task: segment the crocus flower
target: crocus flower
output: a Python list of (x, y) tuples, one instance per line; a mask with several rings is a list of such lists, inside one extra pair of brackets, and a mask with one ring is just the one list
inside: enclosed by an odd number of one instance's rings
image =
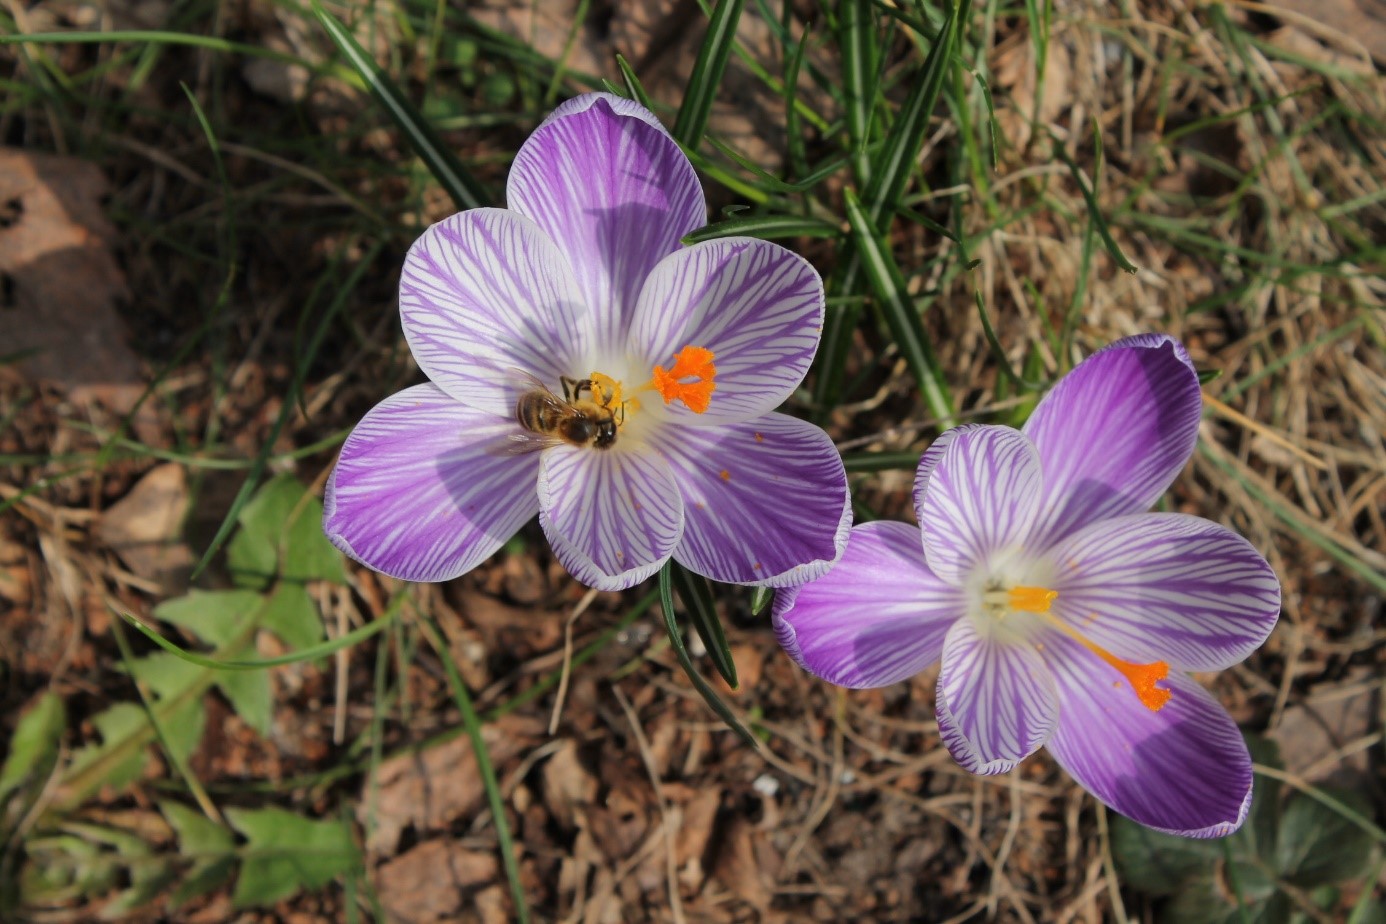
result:
[(563, 103), (521, 146), (507, 180), (508, 209), (478, 208), (454, 215), (428, 228), (407, 254), (400, 287), (400, 319), (412, 354), (430, 381), (395, 394), (372, 409), (348, 437), (326, 489), (324, 529), (337, 548), (378, 571), (407, 580), (442, 581), (461, 575), (488, 557), (536, 513), (558, 558), (579, 581), (607, 591), (629, 587), (653, 574), (670, 558), (717, 581), (782, 587), (820, 575), (841, 555), (850, 527), (849, 496), (841, 458), (822, 429), (774, 411), (800, 383), (817, 349), (824, 310), (822, 279), (806, 261), (782, 247), (756, 239), (726, 238), (683, 247), (679, 239), (706, 222), (706, 203), (692, 165), (652, 113), (627, 100), (599, 92)]
[(1252, 776), (1249, 754), (1235, 724), (1214, 698), (1184, 672), (1219, 670), (1238, 663), (1264, 641), (1278, 617), (1279, 583), (1264, 558), (1244, 539), (1214, 522), (1183, 514), (1147, 512), (1191, 457), (1202, 405), (1197, 376), (1182, 346), (1169, 337), (1149, 335), (1124, 339), (1093, 355), (1063, 378), (1040, 403), (1023, 429), (973, 424), (945, 432), (922, 457), (914, 485), (914, 504), (920, 528), (896, 522), (871, 522), (853, 528), (843, 559), (820, 581), (776, 595), (774, 622), (782, 647), (807, 670), (840, 686), (879, 687), (913, 676), (941, 658), (935, 709), (943, 742), (962, 767), (981, 775), (1005, 772), (1043, 745), (1090, 793), (1115, 810), (1153, 828), (1198, 838), (1229, 834), (1243, 822), (1250, 803)]

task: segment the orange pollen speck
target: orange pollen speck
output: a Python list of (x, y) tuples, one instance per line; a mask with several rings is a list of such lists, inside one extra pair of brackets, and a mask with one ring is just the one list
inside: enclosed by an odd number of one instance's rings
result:
[(719, 472), (719, 476), (722, 480), (727, 481), (731, 481), (731, 474), (728, 470), (724, 469)]
[(690, 410), (700, 414), (707, 410), (715, 385), (714, 380), (716, 373), (713, 351), (702, 347), (687, 345), (679, 351), (671, 368), (667, 370), (662, 366), (655, 366), (649, 386), (659, 392), (667, 404), (680, 399)]

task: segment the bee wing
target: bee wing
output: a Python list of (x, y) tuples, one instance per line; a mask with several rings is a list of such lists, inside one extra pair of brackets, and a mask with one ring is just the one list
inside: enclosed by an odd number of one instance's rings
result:
[(494, 451), (496, 454), (512, 456), (541, 451), (554, 446), (563, 445), (563, 440), (556, 437), (526, 430), (510, 434), (504, 442), (496, 444)]

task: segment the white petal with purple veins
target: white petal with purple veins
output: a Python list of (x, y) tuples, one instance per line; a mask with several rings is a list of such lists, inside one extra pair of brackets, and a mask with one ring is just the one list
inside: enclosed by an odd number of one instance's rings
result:
[(420, 385), (393, 395), (372, 409), (348, 437), (327, 485), (324, 502), (324, 529), (330, 541), (345, 553), (379, 572), (410, 581), (443, 581), (465, 573), (492, 554), (538, 511), (536, 485), (539, 457), (518, 457), (505, 453), (510, 437), (519, 430), (512, 421), (470, 409), (432, 385)]
[(473, 209), (450, 217), (428, 228), (410, 249), (403, 268), (400, 289), (401, 323), (414, 358), (433, 382), (456, 399), (476, 409), (512, 418), (519, 394), (528, 387), (524, 374), (535, 376), (550, 388), (558, 388), (560, 376), (585, 375), (591, 368), (590, 318), (570, 268), (552, 242), (531, 220), (501, 209)]
[(1252, 771), (1248, 749), (1238, 729), (1221, 705), (1189, 676), (1175, 671), (1163, 683), (1172, 693), (1167, 703), (1156, 713), (1143, 706), (1118, 672), (1073, 640), (1051, 631), (1044, 651), (1059, 687), (1061, 722), (1047, 745), (1057, 761), (1085, 788), (1109, 807), (1150, 828), (1191, 837), (1215, 837), (1232, 833), (1243, 823), (1251, 801)]
[(626, 589), (650, 576), (669, 558), (684, 532), (683, 502), (667, 462), (652, 453), (622, 449), (619, 444), (609, 450), (563, 445), (543, 451), (538, 486), (542, 525), (561, 561), (579, 581), (602, 590)]
[(1193, 453), (1201, 410), (1201, 396), (1196, 372), (1181, 344), (1163, 335), (1144, 335), (1121, 340), (1093, 354), (1060, 380), (1037, 407), (1023, 429), (1039, 451), (1044, 476), (1043, 499), (1033, 538), (1042, 548), (1090, 522), (1147, 510), (1169, 486)]
[(1071, 535), (1048, 553), (1054, 575), (1050, 588), (1059, 593), (1052, 612), (1096, 643), (1121, 657), (1143, 663), (1163, 660), (1179, 671), (1217, 671), (1242, 661), (1265, 640), (1278, 620), (1281, 586), (1267, 562), (1244, 538), (1211, 521), (1186, 515), (1149, 513), (1104, 520)]
[(950, 430), (934, 442), (921, 460), (916, 477), (914, 495), (929, 567), (938, 577), (957, 584), (979, 571), (990, 571), (996, 557), (1025, 543), (1037, 511), (1041, 482), (1039, 459), (1032, 444), (1019, 432), (1007, 427), (988, 425), (967, 425)]
[(651, 448), (666, 459), (684, 499), (685, 531), (673, 557), (692, 570), (720, 582), (781, 586), (802, 583), (825, 573), (842, 552), (851, 526), (850, 500), (845, 471), (839, 454), (829, 437), (817, 426), (785, 415), (769, 414), (744, 423), (708, 428), (665, 426), (651, 436)]
[(877, 520), (852, 528), (842, 559), (824, 576), (804, 586), (779, 590), (774, 597), (773, 618), (777, 638), (788, 654), (805, 669), (829, 682), (852, 688), (880, 687), (908, 679), (938, 660), (947, 630), (967, 609), (962, 591), (938, 580), (923, 563), (918, 529), (910, 524)]
[(824, 310), (823, 284), (817, 271), (803, 258), (775, 244), (750, 238), (728, 238), (697, 244), (666, 257), (655, 268), (642, 291), (630, 334), (629, 351), (648, 369), (657, 364), (669, 368), (677, 352), (689, 345), (710, 349), (715, 355), (715, 390), (706, 413), (696, 414), (677, 402), (670, 407), (675, 419), (700, 425), (746, 420), (772, 411), (787, 399), (808, 371), (819, 342)]
[(971, 618), (958, 620), (946, 634), (936, 695), (936, 710), (942, 741), (960, 765), (971, 772), (988, 775), (1006, 772), (1047, 742), (1057, 724), (1060, 706), (1053, 676), (1036, 649), (1025, 640), (1000, 633), (981, 634)]
[(680, 247), (680, 237), (706, 223), (706, 204), (692, 165), (668, 133), (652, 124), (653, 117), (607, 95), (573, 100), (534, 131), (517, 154), (507, 181), (508, 207), (535, 220), (556, 243), (570, 263), (587, 304), (594, 310), (594, 330), (601, 345), (623, 343), (643, 281), (659, 260)]

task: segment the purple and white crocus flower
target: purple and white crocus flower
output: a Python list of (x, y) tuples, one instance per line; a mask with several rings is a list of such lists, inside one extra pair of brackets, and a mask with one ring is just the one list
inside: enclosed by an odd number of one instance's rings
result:
[(1044, 397), (1023, 429), (973, 424), (945, 432), (921, 458), (913, 490), (919, 527), (897, 522), (870, 522), (853, 528), (844, 557), (823, 579), (776, 595), (774, 620), (780, 643), (799, 664), (824, 679), (852, 688), (880, 687), (910, 677), (941, 659), (935, 708), (943, 742), (962, 767), (981, 775), (1005, 772), (1043, 745), (1082, 786), (1111, 808), (1151, 828), (1193, 837), (1225, 836), (1241, 826), (1250, 804), (1253, 768), (1237, 726), (1217, 701), (1185, 672), (1222, 670), (1243, 660), (1267, 638), (1279, 615), (1280, 585), (1266, 561), (1246, 540), (1214, 522), (1183, 514), (1147, 512), (1190, 459), (1202, 409), (1198, 378), (1182, 345), (1167, 336), (1146, 335), (1120, 340), (1083, 361)]
[[(831, 440), (816, 426), (774, 411), (802, 381), (817, 350), (824, 312), (822, 278), (804, 259), (775, 244), (748, 238), (726, 238), (684, 247), (679, 239), (706, 223), (706, 201), (690, 161), (652, 113), (629, 100), (597, 92), (562, 104), (520, 147), (507, 181), (508, 209), (477, 208), (430, 226), (406, 256), (400, 288), (401, 322), (413, 356), (430, 381), (391, 396), (371, 410), (347, 439), (325, 493), (325, 533), (340, 550), (374, 569), (410, 581), (443, 581), (465, 573), (492, 554), (535, 514), (561, 562), (582, 583), (605, 590), (625, 589), (652, 575), (670, 558), (716, 581), (773, 586), (801, 583), (825, 572), (842, 553), (851, 524), (845, 469)], [(516, 405), (537, 389), (563, 412), (583, 403), (611, 429), (597, 442), (558, 438), (541, 426), (522, 427)]]

